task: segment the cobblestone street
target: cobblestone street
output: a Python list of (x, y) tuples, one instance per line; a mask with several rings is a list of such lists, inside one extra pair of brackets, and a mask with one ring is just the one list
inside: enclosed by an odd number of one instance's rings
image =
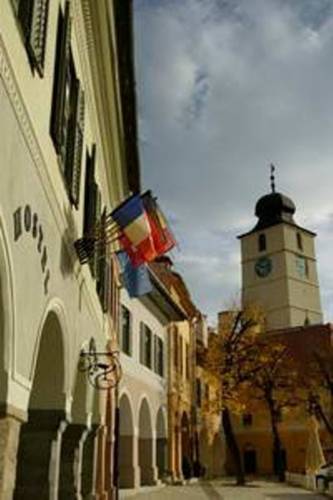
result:
[[(222, 481), (205, 482), (183, 486), (169, 486), (153, 491), (148, 489), (139, 494), (129, 497), (132, 500), (171, 500), (175, 499), (190, 500), (205, 500), (209, 499), (216, 500), (229, 500), (233, 499), (238, 500), (324, 500), (325, 496), (290, 486), (277, 484), (272, 482), (260, 481), (251, 482), (245, 487), (237, 487), (228, 482), (221, 480)], [(127, 494), (121, 493), (120, 498), (126, 498)]]

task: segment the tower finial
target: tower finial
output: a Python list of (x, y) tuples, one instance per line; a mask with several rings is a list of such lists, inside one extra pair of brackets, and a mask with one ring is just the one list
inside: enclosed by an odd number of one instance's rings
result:
[(274, 164), (271, 163), (270, 166), (271, 176), (270, 174), (271, 185), (272, 193), (275, 193), (275, 178), (274, 171), (275, 173), (275, 168)]

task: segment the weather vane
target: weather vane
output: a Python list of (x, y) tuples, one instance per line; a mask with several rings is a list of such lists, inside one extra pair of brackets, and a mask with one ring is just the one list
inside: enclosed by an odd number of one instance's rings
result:
[(271, 186), (272, 192), (275, 193), (275, 178), (274, 171), (275, 173), (275, 168), (274, 164), (271, 163), (270, 165), (270, 169), (271, 175), (270, 174)]

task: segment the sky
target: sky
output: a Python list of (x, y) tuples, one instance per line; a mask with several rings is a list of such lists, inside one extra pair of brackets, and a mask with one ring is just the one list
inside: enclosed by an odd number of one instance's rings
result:
[(195, 303), (214, 324), (217, 312), (241, 297), (240, 244), (236, 236), (253, 228), (256, 222), (254, 211), (256, 200), (270, 191), (269, 165), (272, 161), (276, 166), (276, 189), (292, 198), (296, 206), (295, 222), (317, 233), (316, 245), (324, 320), (333, 321), (333, 125), (333, 0), (134, 0), (135, 20), (135, 50), (140, 150), (143, 187), (154, 190), (180, 244), (172, 253), (176, 269), (183, 274)]

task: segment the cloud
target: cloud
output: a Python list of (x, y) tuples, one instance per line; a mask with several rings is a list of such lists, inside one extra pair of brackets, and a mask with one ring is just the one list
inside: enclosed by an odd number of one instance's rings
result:
[(167, 214), (171, 216), (174, 230), (180, 242), (181, 253), (175, 252), (175, 258), (189, 283), (195, 300), (212, 318), (223, 302), (240, 289), (240, 257), (237, 236), (255, 225), (254, 207), (258, 198), (269, 190), (269, 164), (272, 160), (277, 166), (277, 188), (292, 198), (297, 206), (296, 221), (319, 233), (317, 245), (324, 306), (328, 317), (333, 311), (333, 280), (330, 276), (329, 254), (333, 251), (329, 220), (333, 211), (331, 199), (333, 148), (333, 61), (333, 2), (326, 0), (183, 0), (136, 0), (135, 5), (136, 55), (140, 129), (144, 138), (140, 145), (144, 184), (154, 190)]

